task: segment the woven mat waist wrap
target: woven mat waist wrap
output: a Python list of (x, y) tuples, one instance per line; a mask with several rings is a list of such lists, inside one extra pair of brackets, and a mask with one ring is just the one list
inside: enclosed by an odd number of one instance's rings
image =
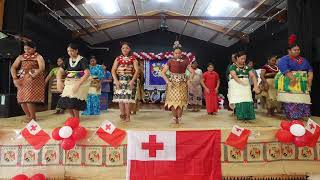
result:
[(308, 78), (307, 76), (307, 72), (305, 71), (291, 71), (294, 77), (296, 78), (297, 82), (294, 86), (291, 86), (290, 83), (290, 79), (285, 75), (280, 72), (275, 76), (275, 87), (278, 91), (279, 92), (298, 93), (305, 93), (309, 91), (309, 89), (307, 83)]
[(254, 101), (252, 99), (251, 87), (248, 78), (239, 79), (246, 85), (244, 85), (240, 84), (233, 79), (231, 79), (228, 83), (228, 94), (229, 104), (241, 103), (242, 102), (250, 102)]
[(171, 81), (178, 82), (184, 81), (185, 83), (187, 80), (186, 76), (183, 72), (183, 74), (177, 73), (171, 73), (170, 76), (169, 80)]

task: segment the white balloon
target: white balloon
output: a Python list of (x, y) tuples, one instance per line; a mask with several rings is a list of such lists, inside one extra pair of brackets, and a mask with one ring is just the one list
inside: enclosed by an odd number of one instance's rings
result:
[(59, 136), (63, 138), (69, 138), (72, 134), (73, 131), (71, 127), (69, 126), (62, 126), (64, 127), (60, 128), (59, 132)]
[(305, 127), (301, 126), (303, 125), (297, 124), (293, 124), (290, 128), (291, 135), (292, 134), (295, 136), (303, 136), (305, 133), (306, 132)]

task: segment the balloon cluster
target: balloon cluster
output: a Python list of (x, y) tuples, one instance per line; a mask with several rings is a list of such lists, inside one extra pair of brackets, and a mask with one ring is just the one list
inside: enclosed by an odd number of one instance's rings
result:
[(39, 173), (40, 174), (36, 174), (29, 178), (29, 177), (23, 174), (20, 174), (15, 176), (10, 180), (45, 180), (46, 178), (44, 175)]
[(55, 128), (52, 132), (52, 138), (58, 141), (62, 140), (61, 141), (61, 146), (64, 150), (68, 150), (73, 149), (77, 141), (78, 141), (86, 137), (87, 132), (85, 128), (79, 125), (79, 119), (77, 118), (68, 118), (66, 122), (63, 124), (66, 126)]
[(286, 143), (293, 143), (298, 147), (303, 147), (307, 145), (311, 139), (310, 135), (307, 133), (303, 122), (298, 120), (289, 121), (283, 120), (281, 123), (281, 128), (276, 134), (276, 136), (279, 142)]

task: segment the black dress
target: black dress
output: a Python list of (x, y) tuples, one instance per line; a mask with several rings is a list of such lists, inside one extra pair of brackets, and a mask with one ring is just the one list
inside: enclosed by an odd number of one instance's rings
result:
[(90, 80), (87, 80), (81, 84), (78, 90), (74, 93), (72, 89), (78, 82), (79, 84), (80, 79), (84, 74), (84, 70), (87, 70), (89, 67), (88, 62), (86, 58), (80, 56), (80, 57), (77, 58), (79, 62), (71, 62), (69, 59), (65, 64), (64, 69), (66, 73), (65, 83), (64, 81), (65, 86), (60, 99), (59, 99), (57, 107), (63, 109), (73, 109), (81, 111), (85, 110), (86, 106), (86, 100), (88, 93), (90, 84)]

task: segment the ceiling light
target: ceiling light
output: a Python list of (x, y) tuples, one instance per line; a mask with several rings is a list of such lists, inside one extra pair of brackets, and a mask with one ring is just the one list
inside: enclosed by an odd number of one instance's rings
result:
[(161, 3), (165, 3), (170, 1), (172, 0), (156, 0)]
[(232, 9), (237, 8), (239, 8), (239, 3), (229, 0), (212, 0), (207, 10), (207, 13), (212, 16), (222, 15), (220, 14), (223, 12), (233, 11), (232, 10)]
[(105, 12), (109, 14), (113, 14), (118, 11), (119, 8), (115, 0), (86, 0), (86, 4), (96, 5), (97, 7), (98, 8), (99, 8)]

